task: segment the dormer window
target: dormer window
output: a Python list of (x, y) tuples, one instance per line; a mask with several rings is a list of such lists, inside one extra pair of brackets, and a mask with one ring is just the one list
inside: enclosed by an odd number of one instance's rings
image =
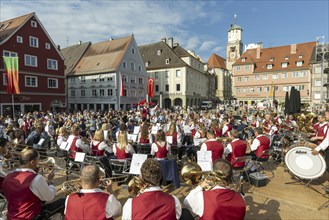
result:
[(33, 20), (31, 22), (31, 26), (35, 28), (37, 27), (37, 22)]
[(282, 68), (286, 68), (288, 64), (289, 63), (285, 62), (281, 64)]
[(162, 53), (162, 50), (157, 50), (157, 54), (159, 57)]
[(270, 62), (274, 61), (274, 58), (270, 58)]
[(289, 56), (287, 56), (286, 55), (285, 60), (289, 60)]
[(149, 61), (146, 61), (145, 63), (145, 67), (148, 67), (149, 65)]
[(166, 64), (167, 66), (170, 62), (170, 59), (168, 57), (166, 60)]
[(274, 64), (268, 64), (267, 67), (267, 69), (272, 69), (273, 65)]
[(296, 64), (296, 66), (302, 66), (303, 62), (304, 61), (297, 61)]
[(303, 58), (303, 55), (299, 55), (298, 58)]
[(244, 62), (246, 61), (246, 58), (242, 58), (241, 61)]

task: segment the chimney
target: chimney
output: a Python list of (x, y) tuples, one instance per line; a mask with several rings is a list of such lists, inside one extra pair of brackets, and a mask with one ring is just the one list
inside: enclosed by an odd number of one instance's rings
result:
[(173, 43), (175, 44), (172, 46), (177, 47), (179, 46), (179, 43)]
[(82, 43), (81, 39), (78, 43), (78, 45), (81, 45)]
[(257, 47), (256, 50), (256, 59), (260, 59), (260, 47)]
[(61, 50), (60, 45), (57, 45), (58, 50)]
[(171, 38), (168, 38), (168, 46), (171, 48), (173, 48), (173, 37), (169, 37)]
[(161, 41), (165, 43), (166, 43), (166, 38), (162, 38)]
[(258, 47), (256, 49), (256, 59), (260, 59), (261, 53), (260, 49), (262, 48)]
[(262, 48), (263, 48), (263, 42), (258, 42), (257, 45), (257, 47)]
[(291, 52), (289, 53), (294, 54), (298, 53), (297, 52), (297, 45), (295, 44), (291, 44)]

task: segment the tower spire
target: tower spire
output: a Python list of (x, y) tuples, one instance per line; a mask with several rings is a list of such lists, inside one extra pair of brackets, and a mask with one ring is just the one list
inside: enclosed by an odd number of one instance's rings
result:
[(234, 25), (236, 25), (236, 21), (237, 17), (236, 12), (234, 15)]

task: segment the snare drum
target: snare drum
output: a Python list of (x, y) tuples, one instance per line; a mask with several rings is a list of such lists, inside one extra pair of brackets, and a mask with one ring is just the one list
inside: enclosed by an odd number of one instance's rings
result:
[(316, 155), (312, 155), (312, 149), (306, 146), (298, 146), (288, 150), (285, 156), (285, 163), (290, 171), (296, 176), (301, 178), (304, 179), (315, 179), (321, 177), (324, 173), (326, 169), (326, 164), (324, 159), (322, 155), (318, 154)]

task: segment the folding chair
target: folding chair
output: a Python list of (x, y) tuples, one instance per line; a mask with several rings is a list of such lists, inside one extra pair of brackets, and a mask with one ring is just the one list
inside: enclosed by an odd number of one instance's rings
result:
[(179, 157), (178, 155), (179, 153), (179, 147), (178, 149), (177, 145), (171, 145), (171, 149), (170, 147), (171, 151), (170, 159), (171, 158), (175, 160), (178, 161)]
[(238, 177), (240, 177), (243, 173), (245, 174), (247, 178), (249, 183), (250, 183), (249, 173), (248, 172), (250, 167), (248, 165), (250, 162), (252, 158), (252, 156), (244, 156), (240, 157), (237, 157), (234, 161), (232, 165), (234, 167), (234, 164), (239, 163), (245, 163), (244, 167), (238, 168), (234, 168), (233, 170), (233, 179), (234, 181), (234, 177), (238, 175), (235, 174), (239, 173)]
[[(274, 166), (273, 169), (271, 168), (270, 163), (270, 159), (272, 151), (271, 149), (267, 149), (269, 150), (265, 150), (261, 153), (260, 157), (259, 157), (254, 161), (258, 164), (256, 165), (260, 165), (256, 168), (258, 173), (259, 171), (260, 173), (259, 166), (263, 169), (264, 170), (265, 170), (263, 166), (263, 163), (266, 163), (268, 167), (272, 174), (272, 178), (274, 178)], [(268, 156), (267, 160), (264, 160), (263, 156), (266, 156), (264, 155), (268, 155)]]
[(136, 153), (141, 154), (150, 154), (151, 152), (151, 144), (147, 143), (148, 144), (141, 144), (137, 145), (138, 152)]
[(131, 162), (131, 158), (126, 159), (122, 160), (118, 159), (110, 159), (109, 161), (112, 172), (112, 175), (113, 177), (126, 176), (128, 175)]

